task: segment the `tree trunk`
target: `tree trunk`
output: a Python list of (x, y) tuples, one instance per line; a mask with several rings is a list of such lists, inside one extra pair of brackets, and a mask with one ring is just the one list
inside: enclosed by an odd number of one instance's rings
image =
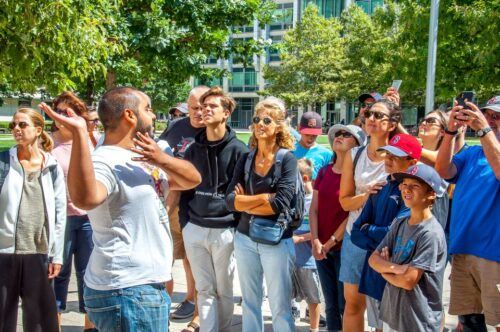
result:
[(106, 85), (105, 83), (106, 90), (109, 90), (116, 87), (116, 74), (113, 70), (109, 69), (108, 68), (106, 79)]
[(94, 80), (89, 76), (87, 79), (85, 98), (87, 105), (92, 105), (94, 101)]

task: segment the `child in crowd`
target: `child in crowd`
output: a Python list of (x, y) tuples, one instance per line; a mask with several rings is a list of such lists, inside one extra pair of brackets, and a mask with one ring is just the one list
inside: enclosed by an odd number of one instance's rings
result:
[(379, 318), (379, 308), (386, 282), (379, 273), (370, 268), (368, 261), (371, 254), (378, 246), (387, 233), (392, 222), (398, 216), (408, 216), (410, 210), (404, 205), (399, 188), (399, 183), (392, 174), (406, 171), (410, 166), (415, 165), (421, 156), (422, 148), (418, 140), (413, 136), (406, 134), (397, 134), (390, 140), (389, 145), (381, 147), (377, 150), (384, 152), (384, 163), (385, 171), (388, 175), (387, 182), (377, 194), (371, 194), (361, 213), (351, 229), (351, 240), (357, 246), (367, 251), (366, 259), (363, 268), (359, 288), (359, 292), (367, 295), (367, 305), (368, 325), (380, 331), (382, 330), (382, 322)]
[[(296, 255), (295, 270), (293, 276), (293, 281), (294, 288), (293, 297), (299, 304), (303, 299), (307, 302), (309, 311), (310, 323), (310, 331), (318, 331), (320, 319), (320, 286), (318, 273), (314, 257), (312, 256), (311, 235), (309, 225), (309, 209), (313, 193), (312, 179), (313, 171), (313, 166), (311, 160), (303, 158), (298, 160), (298, 168), (303, 181), (305, 193), (305, 204), (304, 219), (300, 228), (295, 231), (293, 237)], [(294, 315), (300, 316), (300, 308), (294, 308)]]
[(443, 279), (446, 262), (446, 243), (443, 229), (432, 213), (431, 208), (437, 196), (442, 195), (445, 185), (435, 170), (427, 165), (420, 164), (411, 167), (404, 173), (397, 173), (393, 174), (396, 179), (401, 182), (400, 189), (404, 203), (410, 210), (410, 216), (396, 219), (385, 237), (369, 259), (369, 265), (387, 281), (380, 307), (380, 317), (384, 324), (384, 331), (423, 331), (436, 332), (440, 331), (443, 311), (442, 298)]

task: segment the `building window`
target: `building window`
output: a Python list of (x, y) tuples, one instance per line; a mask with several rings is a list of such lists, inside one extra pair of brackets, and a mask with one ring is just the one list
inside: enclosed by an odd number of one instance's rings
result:
[(366, 13), (370, 15), (373, 13), (376, 8), (376, 7), (383, 6), (383, 0), (356, 0), (356, 4), (364, 10), (365, 12)]
[(232, 28), (232, 32), (236, 34), (241, 33), (247, 33), (254, 32), (254, 28), (253, 25), (247, 25), (243, 26), (235, 26)]
[(221, 86), (222, 88), (222, 79), (218, 77), (214, 77), (210, 79), (206, 79), (198, 78), (196, 77), (194, 80), (194, 86), (205, 85), (210, 87), (215, 86)]
[(293, 25), (293, 3), (282, 3), (276, 5), (276, 9), (274, 10), (273, 19), (270, 25), (270, 31), (279, 30), (285, 30), (290, 29)]
[(248, 129), (251, 124), (253, 113), (254, 108), (257, 102), (258, 102), (258, 98), (235, 98), (236, 106), (235, 110), (232, 114), (230, 120), (230, 126), (233, 128)]
[(280, 54), (279, 56), (279, 51), (278, 46), (279, 48), (279, 44), (282, 40), (282, 36), (271, 36), (272, 43), (268, 50), (269, 60), (270, 62), (275, 61), (281, 61)]
[(344, 0), (304, 0), (303, 3), (302, 10), (304, 10), (310, 3), (314, 4), (318, 7), (319, 11), (319, 15), (321, 15), (327, 18), (334, 17), (340, 17), (344, 6), (343, 7)]
[(218, 62), (218, 58), (214, 56), (210, 56), (212, 55), (208, 56), (206, 62), (204, 63), (209, 64), (217, 64)]
[(232, 75), (231, 79), (229, 83), (229, 92), (253, 92), (258, 90), (257, 80), (257, 76), (254, 68), (233, 68)]

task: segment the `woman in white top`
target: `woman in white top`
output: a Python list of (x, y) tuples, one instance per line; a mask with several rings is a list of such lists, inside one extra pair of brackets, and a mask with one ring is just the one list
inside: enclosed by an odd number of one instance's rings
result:
[(383, 157), (376, 149), (388, 144), (390, 138), (399, 130), (398, 126), (401, 120), (401, 111), (399, 106), (391, 101), (384, 99), (376, 103), (370, 108), (365, 110), (365, 129), (371, 140), (366, 147), (354, 147), (349, 155), (347, 154), (343, 166), (339, 199), (341, 205), (344, 210), (350, 211), (343, 242), (341, 256), (340, 280), (344, 283), (344, 293), (346, 302), (343, 320), (343, 330), (356, 332), (364, 330), (364, 312), (366, 307), (364, 295), (357, 292), (366, 252), (353, 244), (350, 239), (351, 228), (361, 211), (370, 194), (375, 193), (385, 184), (387, 175), (384, 169)]

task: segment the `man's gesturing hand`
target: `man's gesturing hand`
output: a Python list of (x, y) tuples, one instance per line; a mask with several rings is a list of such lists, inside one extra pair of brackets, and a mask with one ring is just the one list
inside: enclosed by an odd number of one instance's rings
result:
[(156, 142), (151, 138), (150, 138), (148, 134), (143, 134), (137, 131), (137, 138), (132, 139), (137, 147), (130, 148), (130, 150), (142, 156), (140, 157), (133, 157), (132, 160), (137, 161), (144, 161), (152, 164), (156, 166), (160, 166), (165, 160), (169, 156), (163, 152)]

